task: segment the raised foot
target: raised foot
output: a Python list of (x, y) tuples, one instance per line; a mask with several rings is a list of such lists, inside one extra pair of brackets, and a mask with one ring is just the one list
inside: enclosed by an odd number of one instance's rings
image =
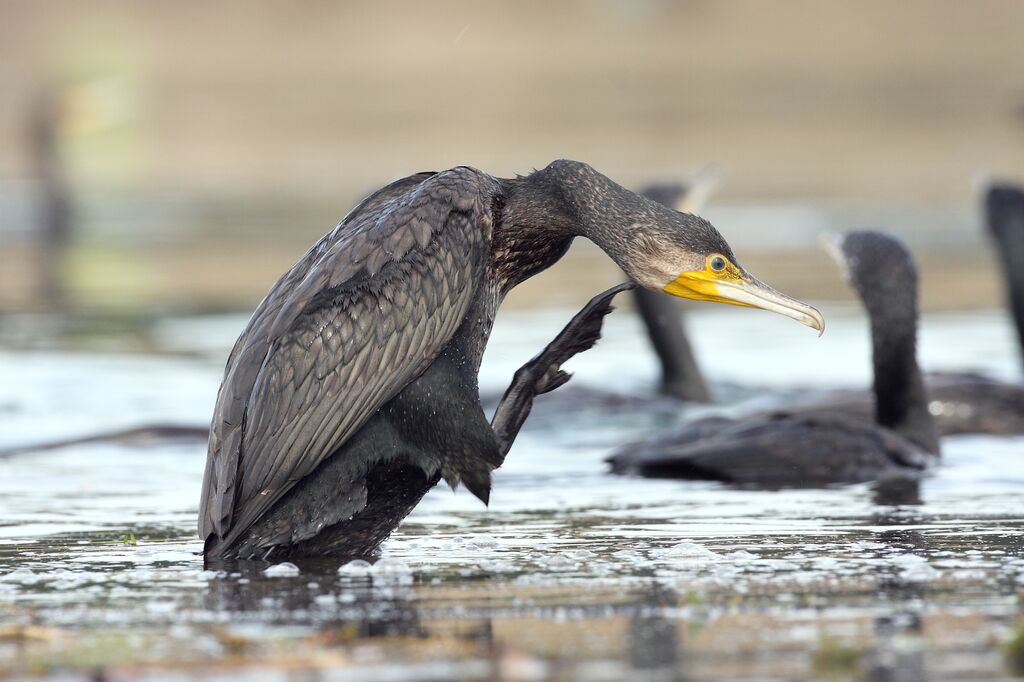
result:
[(568, 381), (571, 375), (561, 370), (561, 365), (571, 357), (592, 347), (600, 337), (600, 332), (604, 316), (612, 310), (611, 302), (615, 295), (634, 286), (632, 283), (623, 283), (596, 296), (577, 314), (544, 350), (515, 372), (513, 380), (496, 409), (491, 424), (497, 440), (500, 458), (504, 458), (531, 409), (534, 396), (554, 390)]
[(592, 298), (570, 321), (556, 337), (536, 356), (517, 371), (516, 380), (534, 380), (533, 388), (535, 395), (549, 392), (566, 383), (571, 375), (561, 369), (561, 365), (574, 356), (593, 347), (600, 337), (604, 317), (613, 310), (612, 300), (619, 293), (635, 286), (631, 283), (622, 283), (605, 291)]

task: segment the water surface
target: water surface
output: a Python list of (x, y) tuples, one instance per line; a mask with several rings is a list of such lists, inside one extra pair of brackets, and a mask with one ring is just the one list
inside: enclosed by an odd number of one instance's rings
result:
[[(464, 491), (435, 488), (383, 548), (382, 560), (372, 567), (324, 561), (272, 566), (253, 562), (204, 567), (193, 528), (206, 446), (189, 440), (145, 445), (91, 444), (0, 460), (0, 670), (19, 676), (60, 672), (74, 679), (103, 667), (109, 679), (189, 679), (205, 675), (267, 679), (351, 679), (616, 679), (648, 675), (661, 679), (804, 677), (931, 679), (989, 678), (1009, 674), (1001, 647), (1017, 627), (1024, 574), (1024, 439), (962, 436), (945, 440), (944, 464), (918, 485), (762, 492), (734, 490), (714, 483), (645, 480), (609, 476), (602, 460), (615, 445), (668, 428), (683, 416), (675, 409), (565, 412), (565, 402), (539, 407), (496, 478), (489, 508)], [(64, 351), (0, 353), (6, 379), (0, 387), (1, 446), (154, 422), (207, 423), (226, 351), (245, 319), (229, 317), (164, 321), (151, 331), (158, 354), (132, 356)], [(688, 322), (708, 374), (736, 386), (725, 392), (731, 402), (752, 396), (763, 401), (790, 388), (864, 384), (869, 372), (864, 322), (853, 309), (830, 307), (828, 335), (820, 339), (792, 322), (745, 311), (699, 311)], [(929, 369), (973, 367), (1011, 377), (1018, 365), (1008, 326), (995, 312), (932, 316), (923, 322), (922, 361)], [(639, 393), (651, 391), (656, 370), (631, 315), (613, 314), (599, 347), (571, 364), (577, 385)], [(561, 326), (571, 311), (503, 314), (484, 362), (482, 389), (492, 393)]]

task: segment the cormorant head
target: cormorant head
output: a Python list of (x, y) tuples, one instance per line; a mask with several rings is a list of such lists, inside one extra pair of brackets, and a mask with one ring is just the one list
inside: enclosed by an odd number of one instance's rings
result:
[[(588, 237), (611, 256), (633, 281), (644, 287), (683, 298), (759, 308), (781, 313), (823, 333), (824, 320), (816, 309), (777, 292), (745, 271), (720, 233), (706, 220), (690, 213), (681, 212), (624, 188), (584, 163), (559, 159), (528, 178), (542, 196), (555, 196), (567, 224), (563, 229), (571, 235)], [(550, 210), (533, 219), (550, 225), (552, 218)], [(527, 210), (532, 201), (519, 199), (528, 205), (519, 210)]]
[(827, 234), (822, 237), (822, 245), (838, 264), (846, 281), (854, 288), (873, 320), (878, 320), (887, 328), (897, 321), (916, 325), (917, 311), (917, 271), (911, 254), (900, 240), (879, 231), (864, 230), (851, 232), (844, 235)]
[(631, 267), (626, 268), (627, 274), (644, 287), (688, 299), (764, 309), (787, 316), (823, 333), (825, 320), (815, 308), (784, 295), (755, 278), (740, 265), (731, 248), (716, 228), (704, 219), (694, 215), (671, 210), (660, 206), (655, 223), (635, 222), (630, 230)]
[(906, 292), (906, 297), (915, 298), (918, 291), (918, 270), (913, 263), (913, 257), (901, 241), (880, 231), (869, 229), (861, 229), (841, 235), (825, 235), (822, 240), (825, 250), (839, 265), (845, 279), (865, 301), (887, 296), (894, 296), (899, 292)]
[(1018, 186), (1007, 184), (995, 184), (989, 186), (985, 196), (986, 222), (996, 244), (996, 252), (1002, 267), (1002, 273), (1007, 291), (1009, 307), (1014, 320), (1022, 351), (1024, 354), (1024, 191)]
[(642, 196), (679, 211), (692, 212), (694, 208), (691, 199), (688, 184), (681, 182), (670, 182), (651, 183), (641, 188), (639, 192)]

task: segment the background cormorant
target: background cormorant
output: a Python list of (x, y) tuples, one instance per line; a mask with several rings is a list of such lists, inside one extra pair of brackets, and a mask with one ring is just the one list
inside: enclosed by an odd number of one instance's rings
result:
[(985, 198), (986, 223), (997, 247), (996, 252), (1004, 274), (1007, 302), (1014, 322), (1020, 350), (1022, 363), (1024, 363), (1024, 191), (1019, 186), (1002, 183), (989, 185)]
[[(935, 418), (938, 431), (942, 436), (967, 433), (981, 433), (993, 435), (1009, 435), (1024, 434), (1024, 383), (1004, 381), (972, 372), (951, 372), (929, 372), (924, 376), (929, 396), (929, 409)], [(993, 240), (1007, 291), (1008, 303), (1024, 357), (1024, 193), (1017, 187), (1003, 184), (990, 186), (985, 192), (984, 215), (988, 231)], [(786, 408), (793, 411), (818, 412), (843, 412), (869, 419), (874, 412), (874, 396), (861, 390), (843, 390), (828, 393)]]

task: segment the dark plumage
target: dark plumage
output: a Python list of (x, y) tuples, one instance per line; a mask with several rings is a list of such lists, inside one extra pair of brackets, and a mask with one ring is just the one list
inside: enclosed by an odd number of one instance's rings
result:
[(264, 298), (229, 356), (213, 419), (199, 515), (199, 531), (208, 557), (232, 558), (313, 554), (360, 555), (372, 552), (429, 489), (443, 477), (453, 486), (462, 483), (485, 503), (490, 493), (490, 471), (501, 464), (536, 395), (565, 382), (560, 362), (592, 344), (613, 291), (589, 304), (545, 351), (520, 371), (489, 424), (479, 404), (476, 375), (499, 303), (512, 287), (559, 260), (577, 235), (591, 238), (639, 285), (705, 300), (740, 301), (784, 313), (820, 330), (824, 325), (817, 311), (774, 292), (741, 269), (720, 233), (702, 218), (669, 210), (618, 185), (583, 163), (560, 160), (526, 177), (503, 180), (466, 167), (404, 178), (370, 195), (301, 258)]
[(741, 485), (770, 487), (818, 485), (859, 482), (919, 472), (938, 457), (938, 441), (916, 359), (917, 277), (909, 252), (895, 239), (876, 232), (856, 232), (843, 239), (840, 250), (852, 284), (866, 308), (871, 321), (877, 425), (842, 414), (802, 414), (783, 411), (736, 420), (717, 417), (698, 421), (673, 435), (625, 447), (608, 459), (614, 472), (653, 476), (720, 480)]
[(996, 246), (996, 253), (1004, 274), (1007, 302), (1011, 313), (1020, 347), (1021, 359), (1024, 363), (1024, 191), (1020, 187), (1007, 184), (995, 184), (988, 188), (985, 198), (985, 210), (987, 226)]

